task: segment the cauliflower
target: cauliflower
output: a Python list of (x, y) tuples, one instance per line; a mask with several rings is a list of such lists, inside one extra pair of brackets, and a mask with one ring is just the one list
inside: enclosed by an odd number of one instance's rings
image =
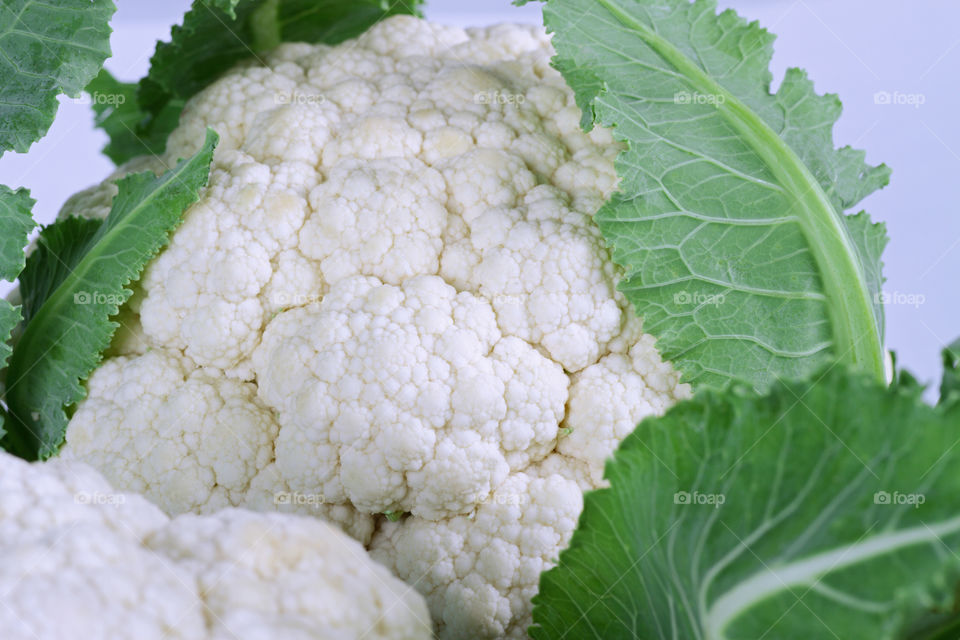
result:
[(148, 266), (121, 318), (124, 326), (69, 424), (63, 456), (91, 463), (120, 489), (142, 491), (169, 513), (205, 513), (231, 506), (302, 513), (328, 519), (371, 547), (375, 556), (425, 595), (441, 638), (523, 637), (540, 571), (552, 565), (576, 525), (584, 490), (601, 486), (603, 461), (642, 417), (659, 413), (690, 392), (669, 364), (662, 361), (615, 286), (619, 276), (592, 216), (618, 185), (613, 161), (621, 148), (606, 128), (583, 133), (574, 96), (550, 62), (552, 47), (542, 28), (509, 25), (463, 30), (400, 15), (381, 22), (360, 37), (336, 46), (284, 44), (258, 61), (238, 66), (188, 102), (163, 159), (135, 163), (70, 202), (63, 214), (102, 217), (116, 178), (128, 170), (160, 166), (195, 151), (208, 125), (221, 134), (208, 185), (164, 251)]
[(231, 508), (209, 515), (183, 515), (171, 520), (139, 495), (118, 493), (93, 469), (79, 462), (59, 460), (34, 465), (0, 452), (0, 585), (4, 606), (0, 608), (0, 624), (5, 640), (113, 640), (117, 638), (196, 640), (266, 640), (280, 637), (291, 640), (373, 638), (387, 640), (429, 639), (431, 631), (424, 600), (370, 559), (361, 545), (320, 520), (291, 515), (257, 513)]

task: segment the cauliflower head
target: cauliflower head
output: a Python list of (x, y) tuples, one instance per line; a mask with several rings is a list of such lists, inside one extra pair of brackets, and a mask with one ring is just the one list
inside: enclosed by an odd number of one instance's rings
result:
[(280, 637), (292, 640), (350, 640), (360, 637), (388, 640), (428, 640), (432, 635), (426, 605), (418, 594), (370, 559), (362, 545), (323, 521), (296, 515), (266, 514), (230, 508), (208, 515), (187, 514), (171, 519), (139, 495), (115, 492), (99, 473), (81, 462), (62, 460), (32, 464), (0, 452), (0, 589), (4, 595), (0, 624), (9, 640), (113, 640), (120, 637), (141, 640), (266, 640)]
[(140, 159), (68, 202), (62, 215), (104, 216), (117, 178), (132, 170), (156, 170), (196, 150), (208, 125), (221, 135), (208, 184), (167, 247), (148, 267), (118, 319), (123, 325), (69, 425), (63, 456), (92, 464), (119, 488), (143, 492), (169, 513), (209, 513), (230, 506), (304, 513), (334, 522), (371, 548), (376, 557), (425, 595), (441, 638), (523, 637), (540, 571), (554, 563), (578, 520), (582, 491), (602, 485), (602, 462), (642, 417), (661, 412), (689, 392), (669, 363), (664, 364), (616, 287), (619, 276), (592, 216), (617, 187), (614, 159), (621, 148), (606, 128), (583, 133), (574, 96), (550, 61), (553, 50), (542, 28), (512, 25), (463, 30), (400, 15), (383, 21), (358, 38), (335, 46), (286, 43), (257, 61), (239, 65), (188, 102), (163, 158)]

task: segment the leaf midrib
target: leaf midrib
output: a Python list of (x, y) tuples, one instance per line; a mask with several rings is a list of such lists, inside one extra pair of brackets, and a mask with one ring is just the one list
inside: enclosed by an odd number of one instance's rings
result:
[(894, 532), (883, 533), (868, 539), (809, 556), (802, 560), (774, 567), (769, 567), (750, 576), (716, 599), (711, 606), (704, 621), (705, 639), (710, 640), (725, 640), (724, 631), (739, 614), (776, 593), (797, 586), (812, 586), (825, 575), (880, 556), (893, 553), (902, 548), (925, 543), (942, 543), (942, 538), (960, 532), (960, 515), (938, 524), (926, 524)]
[[(648, 46), (675, 69), (702, 94), (724, 97), (723, 101), (718, 100), (717, 110), (737, 131), (783, 185), (792, 198), (797, 211), (789, 214), (796, 217), (818, 266), (828, 302), (827, 311), (830, 317), (836, 359), (871, 375), (881, 383), (885, 382), (885, 360), (882, 341), (858, 255), (849, 237), (842, 218), (807, 167), (779, 135), (748, 107), (705, 73), (681, 51), (632, 16), (614, 0), (597, 0), (621, 23), (637, 32)], [(851, 295), (850, 283), (857, 283), (855, 295)]]

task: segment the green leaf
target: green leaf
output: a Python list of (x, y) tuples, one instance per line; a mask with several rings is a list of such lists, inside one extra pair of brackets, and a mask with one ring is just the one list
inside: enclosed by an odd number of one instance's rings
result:
[(957, 640), (960, 636), (960, 615), (950, 611), (939, 611), (933, 610), (928, 615), (922, 616), (907, 632), (903, 640)]
[(543, 15), (558, 53), (554, 63), (574, 90), (587, 122), (610, 127), (627, 148), (616, 161), (622, 189), (598, 212), (596, 220), (626, 275), (620, 286), (644, 320), (645, 330), (658, 337), (658, 348), (694, 385), (723, 386), (736, 379), (762, 389), (777, 377), (800, 378), (836, 359), (883, 380), (884, 366), (880, 255), (886, 242), (885, 231), (862, 214), (846, 217), (843, 212), (888, 181), (889, 169), (865, 165), (863, 152), (833, 147), (832, 128), (842, 109), (835, 95), (818, 96), (803, 71), (789, 69), (775, 95), (769, 92), (773, 35), (727, 11), (717, 16), (713, 0), (548, 0)]
[[(35, 225), (31, 213), (35, 201), (31, 198), (28, 190), (22, 188), (14, 191), (0, 184), (0, 278), (11, 282), (17, 278), (24, 266), (25, 255), (24, 248), (27, 243), (28, 235)], [(12, 305), (6, 300), (0, 298), (0, 373), (4, 369), (12, 350), (10, 342), (13, 331), (21, 320), (20, 309)], [(4, 433), (5, 413), (0, 409), (0, 437)]]
[[(17, 278), (24, 266), (25, 256), (24, 248), (27, 243), (28, 236), (35, 224), (30, 212), (35, 202), (30, 196), (29, 191), (23, 188), (14, 191), (0, 184), (0, 279), (12, 282)], [(11, 352), (9, 342), (13, 330), (21, 319), (20, 310), (12, 305), (6, 300), (0, 299), (0, 371), (5, 367)]]
[(57, 95), (61, 93), (78, 98), (81, 90), (95, 76), (110, 52), (109, 40), (110, 32), (109, 21), (115, 9), (112, 0), (59, 0), (55, 2), (39, 2), (35, 0), (5, 0), (0, 6), (0, 122), (0, 156), (5, 149), (24, 152), (50, 128), (58, 108)]
[(95, 126), (105, 131), (109, 137), (109, 142), (102, 150), (117, 166), (139, 155), (159, 155), (164, 151), (167, 133), (176, 127), (184, 100), (171, 100), (153, 119), (141, 109), (136, 99), (137, 84), (119, 82), (106, 69), (102, 69), (98, 75), (86, 88), (91, 97), (95, 118)]
[(276, 22), (279, 41), (294, 42), (301, 41), (334, 44), (360, 35), (376, 23), (392, 15), (404, 14), (421, 15), (420, 10), (424, 0), (364, 0), (349, 2), (342, 0), (277, 0)]
[[(180, 26), (173, 27), (170, 42), (158, 43), (148, 75), (140, 81), (137, 91), (137, 104), (127, 103), (125, 124), (135, 123), (132, 132), (134, 138), (143, 138), (145, 147), (154, 153), (162, 151), (169, 133), (176, 127), (180, 111), (186, 101), (211, 83), (241, 60), (253, 57), (284, 42), (295, 41), (334, 44), (356, 36), (387, 16), (398, 14), (416, 14), (423, 0), (219, 0), (195, 0)], [(119, 164), (142, 152), (122, 128), (103, 126), (112, 139), (108, 155)]]
[[(159, 177), (149, 172), (130, 175), (118, 181), (119, 190), (109, 215), (91, 235), (89, 224), (68, 219), (44, 230), (37, 260), (30, 259), (22, 286), (31, 318), (13, 352), (7, 378), (6, 399), (11, 418), (3, 444), (7, 450), (28, 459), (44, 459), (54, 454), (62, 443), (68, 419), (64, 409), (85, 397), (82, 382), (97, 365), (117, 325), (109, 319), (132, 294), (127, 285), (138, 278), (144, 267), (168, 241), (170, 233), (180, 222), (185, 209), (197, 200), (207, 182), (217, 136), (209, 129), (204, 147), (195, 155)], [(81, 247), (77, 241), (86, 238), (86, 245)]]
[(940, 402), (945, 403), (951, 401), (960, 399), (960, 339), (957, 339), (943, 350), (942, 355), (942, 359), (944, 371), (940, 389)]
[(0, 279), (13, 282), (24, 267), (25, 255), (24, 250), (30, 231), (36, 226), (31, 214), (32, 208), (35, 202), (30, 196), (30, 192), (23, 188), (14, 191), (4, 185), (0, 185)]
[(36, 249), (27, 260), (25, 267), (20, 275), (20, 292), (23, 318), (27, 324), (39, 313), (43, 305), (77, 266), (89, 249), (102, 224), (102, 220), (71, 217), (44, 228), (40, 234)]
[(890, 351), (892, 377), (890, 383), (890, 387), (899, 387), (905, 390), (917, 389), (920, 393), (925, 389), (924, 385), (909, 371), (898, 366), (899, 360), (896, 351)]
[(655, 419), (644, 421), (622, 444), (605, 469), (611, 487), (587, 495), (579, 526), (556, 568), (542, 574), (539, 595), (535, 597), (533, 638), (730, 640), (838, 638), (845, 640), (895, 640), (919, 618), (955, 610), (960, 560), (960, 516), (958, 510), (960, 449), (957, 445), (960, 405), (938, 411), (921, 403), (921, 389), (886, 389), (861, 374), (850, 375), (837, 365), (811, 383), (776, 383), (767, 397), (757, 397), (740, 386), (725, 394), (708, 390)]

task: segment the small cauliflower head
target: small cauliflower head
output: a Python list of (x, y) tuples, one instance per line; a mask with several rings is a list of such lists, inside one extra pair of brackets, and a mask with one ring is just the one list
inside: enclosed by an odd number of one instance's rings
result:
[(322, 517), (344, 528), (424, 595), (443, 638), (522, 637), (541, 570), (551, 566), (569, 539), (581, 507), (581, 492), (602, 485), (602, 463), (640, 419), (663, 411), (688, 393), (615, 288), (620, 274), (592, 217), (618, 186), (614, 160), (621, 148), (606, 128), (583, 132), (574, 95), (550, 63), (553, 50), (542, 28), (512, 25), (463, 30), (396, 15), (339, 46), (287, 44), (228, 72), (189, 101), (161, 159), (136, 163), (70, 202), (64, 214), (102, 217), (118, 174), (141, 167), (157, 169), (197, 150), (209, 125), (221, 135), (208, 184), (164, 250), (149, 264), (122, 319), (125, 326), (68, 426), (65, 455), (92, 463), (121, 488), (143, 491), (170, 513), (207, 512), (230, 505)]
[(116, 492), (100, 474), (81, 462), (62, 460), (32, 464), (0, 452), (0, 591), (3, 595), (0, 622), (5, 640), (114, 640), (121, 637), (142, 640), (350, 640), (361, 637), (382, 640), (428, 640), (432, 634), (426, 606), (419, 595), (370, 558), (362, 545), (323, 521), (296, 515), (258, 513), (230, 508), (208, 515), (183, 515), (172, 520), (140, 496)]

